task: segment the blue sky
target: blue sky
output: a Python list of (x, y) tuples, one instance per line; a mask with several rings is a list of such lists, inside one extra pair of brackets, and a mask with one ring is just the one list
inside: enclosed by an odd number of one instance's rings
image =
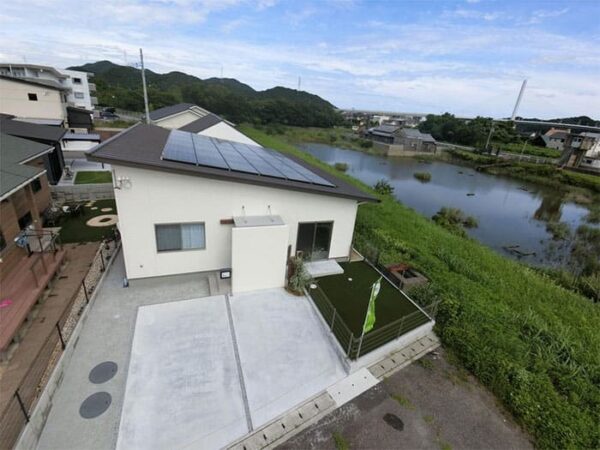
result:
[(204, 78), (221, 75), (237, 79), (259, 90), (279, 85), (295, 88), (301, 76), (303, 89), (322, 96), (339, 107), (437, 113), (449, 111), (462, 116), (482, 115), (498, 117), (509, 116), (523, 78), (529, 81), (519, 115), (546, 118), (587, 114), (600, 120), (600, 2), (596, 0), (566, 1), (509, 1), (477, 0), (445, 1), (377, 1), (339, 0), (306, 2), (287, 0), (104, 0), (100, 2), (57, 0), (30, 0), (5, 2), (0, 10), (0, 60), (67, 66), (104, 59), (123, 64), (134, 62), (139, 47), (143, 46), (148, 68), (160, 72), (179, 70)]

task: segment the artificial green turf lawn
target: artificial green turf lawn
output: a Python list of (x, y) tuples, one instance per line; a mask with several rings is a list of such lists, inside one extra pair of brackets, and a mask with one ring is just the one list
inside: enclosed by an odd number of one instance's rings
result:
[(74, 184), (89, 184), (108, 183), (112, 183), (112, 175), (110, 171), (78, 171), (75, 177)]
[[(110, 214), (116, 214), (116, 205), (115, 200), (111, 199), (99, 200), (95, 201), (93, 206), (99, 209), (93, 210), (89, 207), (83, 206), (83, 213), (77, 217), (72, 217), (65, 214), (57, 226), (61, 227), (60, 234), (61, 243), (91, 242), (100, 241), (105, 237), (113, 236), (113, 226), (105, 227), (90, 227), (85, 224), (90, 218), (101, 215)], [(109, 212), (102, 212), (101, 209), (111, 207), (113, 210)]]
[[(340, 263), (344, 270), (343, 274), (319, 278), (318, 283), (355, 336), (360, 335), (363, 325), (373, 283), (381, 276), (365, 262)], [(402, 317), (419, 310), (384, 278), (381, 283), (381, 288), (376, 301), (376, 320), (374, 328), (375, 330)]]

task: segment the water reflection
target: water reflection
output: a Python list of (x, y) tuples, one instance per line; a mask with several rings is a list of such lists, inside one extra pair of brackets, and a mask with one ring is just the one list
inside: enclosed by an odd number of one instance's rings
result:
[[(384, 177), (395, 188), (394, 195), (404, 204), (430, 218), (443, 206), (459, 208), (469, 215), (476, 216), (480, 227), (467, 231), (471, 236), (500, 253), (515, 258), (519, 257), (504, 248), (517, 246), (521, 253), (529, 254), (521, 259), (532, 264), (547, 265), (561, 265), (569, 252), (569, 244), (557, 244), (546, 229), (547, 222), (556, 221), (567, 223), (572, 232), (582, 223), (587, 212), (585, 208), (564, 200), (556, 191), (542, 186), (478, 172), (471, 168), (437, 161), (429, 162), (400, 158), (387, 158), (320, 144), (301, 144), (301, 148), (327, 163), (344, 162), (349, 165), (348, 173), (371, 186)], [(427, 184), (414, 179), (414, 172), (429, 172), (433, 178)]]

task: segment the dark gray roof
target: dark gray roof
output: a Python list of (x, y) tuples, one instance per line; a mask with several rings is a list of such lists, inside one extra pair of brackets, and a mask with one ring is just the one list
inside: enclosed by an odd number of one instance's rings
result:
[(368, 130), (375, 134), (390, 135), (397, 131), (400, 127), (395, 125), (381, 125)]
[(0, 75), (0, 79), (3, 79), (22, 83), (44, 87), (62, 91), (69, 89), (63, 86), (62, 86), (55, 82), (51, 80), (37, 79), (14, 77), (4, 75)]
[(548, 138), (551, 139), (565, 139), (567, 138), (569, 134), (568, 132), (559, 131), (549, 135), (548, 134)]
[(93, 111), (89, 110), (84, 108), (71, 106), (67, 106), (67, 111), (71, 110), (72, 111), (78, 112), (80, 113), (93, 114)]
[(290, 180), (209, 167), (188, 164), (162, 159), (162, 154), (168, 137), (171, 131), (155, 125), (136, 124), (132, 127), (102, 143), (93, 150), (86, 154), (88, 160), (103, 162), (147, 169), (242, 183), (259, 185), (282, 189), (293, 190), (353, 199), (359, 201), (377, 201), (376, 198), (320, 169), (309, 165), (300, 159), (284, 155), (336, 185), (332, 187)]
[(403, 127), (402, 132), (406, 137), (414, 139), (418, 139), (422, 140), (426, 142), (436, 142), (434, 138), (429, 134), (425, 133), (421, 133), (418, 129), (414, 128), (404, 128)]
[(208, 115), (198, 119), (178, 129), (184, 131), (195, 133), (199, 133), (204, 130), (209, 128), (223, 121), (223, 119), (218, 116), (214, 114), (210, 113)]
[(35, 178), (44, 172), (44, 168), (35, 167), (23, 164), (27, 161), (52, 150), (48, 145), (0, 133), (0, 199), (12, 191), (30, 180)]
[(187, 110), (198, 105), (189, 103), (179, 103), (179, 104), (167, 106), (153, 111), (149, 114), (151, 120), (156, 120), (176, 114)]
[(15, 120), (0, 118), (0, 132), (14, 136), (30, 139), (41, 140), (49, 142), (58, 142), (67, 131), (66, 129), (59, 127), (37, 124)]

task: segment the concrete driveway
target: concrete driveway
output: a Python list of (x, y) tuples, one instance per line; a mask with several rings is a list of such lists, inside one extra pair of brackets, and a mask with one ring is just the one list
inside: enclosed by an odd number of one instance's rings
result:
[(198, 448), (206, 449), (221, 448), (266, 423), (345, 377), (346, 373), (325, 331), (307, 298), (292, 296), (281, 288), (229, 296), (217, 296), (141, 307), (138, 312), (117, 448), (121, 449)]

